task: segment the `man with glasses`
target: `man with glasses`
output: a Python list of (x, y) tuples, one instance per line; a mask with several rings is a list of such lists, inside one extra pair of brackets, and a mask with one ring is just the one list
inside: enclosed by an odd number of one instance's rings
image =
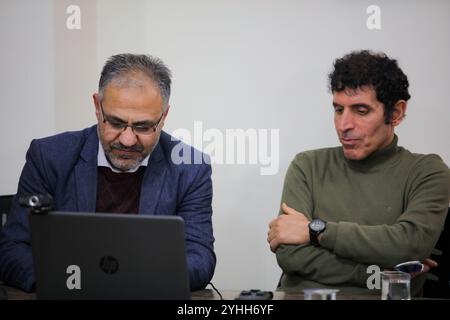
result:
[[(450, 171), (439, 156), (432, 154), (426, 155), (413, 153), (398, 145), (398, 138), (393, 131), (404, 119), (409, 96), (407, 78), (396, 62), (384, 54), (367, 51), (356, 51), (336, 60), (333, 72), (329, 75), (333, 100), (329, 108), (334, 111), (334, 125), (342, 147), (326, 148), (299, 153), (292, 162), (286, 174), (279, 216), (269, 223), (268, 240), (271, 250), (276, 253), (278, 263), (284, 273), (280, 283), (282, 290), (300, 290), (308, 288), (336, 288), (354, 294), (378, 294), (369, 278), (378, 265), (378, 270), (393, 269), (395, 265), (412, 260), (420, 260), (426, 264), (425, 272), (436, 263), (428, 259), (443, 227), (449, 203), (450, 185)], [(411, 295), (419, 295), (426, 275), (422, 273), (414, 278), (411, 284)]]
[[(207, 161), (201, 163), (195, 162), (183, 163), (171, 157), (178, 156), (185, 160), (186, 155), (173, 153), (173, 149), (181, 142), (162, 131), (168, 113), (171, 81), (170, 71), (159, 59), (145, 55), (121, 54), (110, 57), (101, 73), (98, 92), (93, 95), (98, 124), (78, 132), (69, 132), (33, 141), (27, 153), (26, 162), (19, 182), (18, 191), (0, 241), (0, 279), (13, 286), (32, 292), (35, 285), (27, 214), (28, 210), (19, 206), (18, 200), (20, 196), (49, 193), (54, 198), (55, 210), (84, 212), (180, 215), (185, 223), (187, 259), (192, 290), (204, 288), (213, 276), (216, 260), (213, 248), (214, 239), (212, 229), (212, 193), (211, 168)], [(182, 151), (190, 151), (191, 159), (204, 159), (204, 155), (188, 146), (183, 146)]]

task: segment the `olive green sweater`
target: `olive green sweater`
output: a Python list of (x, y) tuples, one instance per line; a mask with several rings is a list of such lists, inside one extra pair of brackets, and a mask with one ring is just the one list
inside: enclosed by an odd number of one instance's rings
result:
[[(311, 218), (320, 218), (328, 222), (318, 248), (311, 245), (281, 245), (276, 252), (278, 263), (284, 273), (280, 288), (287, 290), (297, 290), (316, 287), (338, 288), (343, 292), (358, 294), (379, 294), (379, 290), (367, 290), (367, 280), (371, 273), (367, 273), (367, 266), (378, 265), (381, 270), (388, 269), (399, 263), (412, 260), (423, 260), (429, 256), (438, 239), (443, 226), (448, 208), (450, 195), (450, 171), (439, 156), (414, 154), (397, 145), (397, 135), (387, 148), (378, 151), (361, 161), (345, 160), (341, 147), (321, 149), (298, 154), (290, 165), (285, 178), (282, 202)], [(411, 287), (412, 295), (420, 295), (425, 277), (420, 276), (413, 279)]]

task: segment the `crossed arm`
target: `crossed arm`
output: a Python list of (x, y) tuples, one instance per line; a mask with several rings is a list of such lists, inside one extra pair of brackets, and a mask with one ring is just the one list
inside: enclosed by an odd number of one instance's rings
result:
[[(328, 222), (326, 231), (319, 237), (320, 247), (309, 246), (309, 222), (312, 218), (313, 206), (313, 195), (310, 187), (313, 183), (297, 164), (292, 163), (286, 175), (292, 178), (286, 179), (282, 198), (283, 202), (279, 216), (270, 222), (267, 240), (272, 251), (276, 252), (278, 263), (285, 273), (294, 272), (305, 278), (325, 284), (351, 283), (364, 287), (368, 276), (366, 272), (368, 265), (375, 264), (383, 268), (391, 268), (397, 263), (409, 260), (422, 260), (426, 265), (424, 271), (436, 266), (435, 262), (427, 259), (439, 235), (448, 202), (448, 192), (436, 192), (434, 185), (448, 186), (448, 171), (428, 172), (415, 177), (414, 191), (410, 193), (406, 209), (392, 225), (363, 225), (345, 221)], [(391, 248), (386, 251), (386, 244)], [(318, 268), (325, 265), (327, 268)]]

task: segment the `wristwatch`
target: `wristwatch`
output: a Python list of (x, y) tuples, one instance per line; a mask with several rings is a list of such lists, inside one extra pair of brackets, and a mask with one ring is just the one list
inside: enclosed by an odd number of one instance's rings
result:
[(325, 231), (326, 227), (326, 221), (325, 221), (321, 219), (313, 219), (309, 224), (309, 230), (310, 240), (311, 244), (315, 246), (319, 246), (318, 236)]

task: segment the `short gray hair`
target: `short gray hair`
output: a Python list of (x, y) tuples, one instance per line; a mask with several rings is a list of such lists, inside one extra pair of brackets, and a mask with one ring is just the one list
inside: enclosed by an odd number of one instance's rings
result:
[(163, 110), (167, 111), (171, 88), (171, 72), (165, 64), (159, 58), (148, 55), (141, 55), (126, 53), (111, 56), (104, 65), (99, 82), (99, 93), (101, 97), (103, 97), (103, 93), (106, 86), (115, 78), (125, 75), (130, 72), (142, 72), (156, 83), (160, 91), (163, 101)]

